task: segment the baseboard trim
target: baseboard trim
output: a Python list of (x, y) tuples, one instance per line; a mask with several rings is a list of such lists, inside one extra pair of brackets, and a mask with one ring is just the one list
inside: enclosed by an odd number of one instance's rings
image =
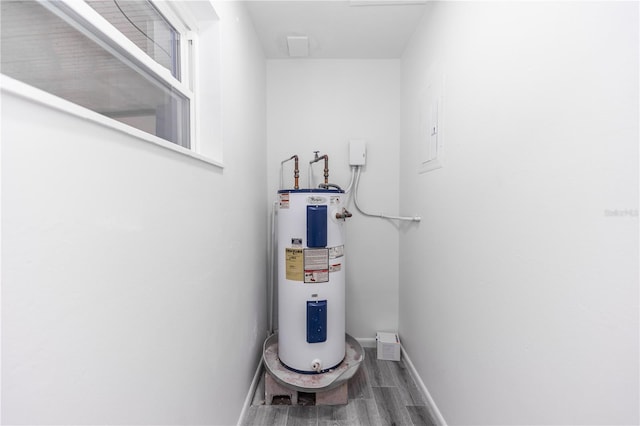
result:
[(238, 419), (237, 426), (241, 426), (243, 422), (247, 412), (252, 403), (254, 394), (259, 383), (262, 371), (263, 366), (261, 357), (259, 361), (255, 372), (248, 392), (243, 405), (240, 415)]
[(401, 343), (401, 351), (403, 359), (410, 372), (417, 384), (424, 393), (427, 399), (427, 407), (432, 417), (436, 422), (438, 426), (448, 426), (444, 418), (439, 410), (426, 386), (422, 380), (410, 358), (405, 349)]

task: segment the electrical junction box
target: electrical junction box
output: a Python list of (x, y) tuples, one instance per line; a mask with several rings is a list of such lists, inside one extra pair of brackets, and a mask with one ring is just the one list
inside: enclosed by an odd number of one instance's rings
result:
[(349, 141), (349, 164), (352, 166), (361, 166), (365, 165), (366, 161), (366, 144), (365, 140), (355, 139)]
[(381, 332), (377, 332), (376, 336), (377, 346), (377, 359), (384, 360), (400, 361), (400, 344), (398, 335), (395, 333)]

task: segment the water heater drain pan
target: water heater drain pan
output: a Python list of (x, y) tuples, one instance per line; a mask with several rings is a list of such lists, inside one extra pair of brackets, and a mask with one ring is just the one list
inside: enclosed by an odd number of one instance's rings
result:
[(263, 348), (263, 361), (266, 369), (277, 382), (286, 387), (297, 391), (311, 393), (328, 391), (341, 385), (350, 379), (357, 371), (365, 356), (365, 353), (360, 343), (348, 334), (345, 334), (345, 357), (342, 363), (336, 367), (326, 372), (319, 374), (301, 374), (290, 370), (281, 363), (278, 357), (278, 334), (276, 333), (265, 340)]

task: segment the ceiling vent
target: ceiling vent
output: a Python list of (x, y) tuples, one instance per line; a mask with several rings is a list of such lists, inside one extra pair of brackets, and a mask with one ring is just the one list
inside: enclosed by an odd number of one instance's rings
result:
[(287, 42), (289, 54), (290, 57), (307, 57), (309, 54), (309, 42), (307, 36), (287, 36)]

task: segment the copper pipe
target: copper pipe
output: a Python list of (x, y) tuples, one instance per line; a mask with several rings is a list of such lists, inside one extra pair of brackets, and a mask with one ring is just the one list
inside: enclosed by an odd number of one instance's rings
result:
[(294, 161), (294, 189), (299, 189), (299, 163), (298, 156), (293, 154), (292, 158), (296, 161)]
[(324, 157), (324, 179), (325, 177), (324, 183), (327, 184), (328, 184), (329, 171), (328, 166), (328, 155), (325, 154), (323, 157)]
[(286, 159), (281, 162), (280, 175), (280, 189), (283, 189), (283, 164), (291, 160), (295, 160), (294, 167), (294, 189), (299, 189), (299, 165), (298, 156), (294, 155), (289, 158)]
[(315, 151), (315, 156), (314, 160), (310, 161), (310, 165), (323, 159), (324, 159), (324, 184), (327, 185), (328, 183), (329, 172), (328, 163), (329, 160), (328, 155), (318, 156), (318, 151)]

